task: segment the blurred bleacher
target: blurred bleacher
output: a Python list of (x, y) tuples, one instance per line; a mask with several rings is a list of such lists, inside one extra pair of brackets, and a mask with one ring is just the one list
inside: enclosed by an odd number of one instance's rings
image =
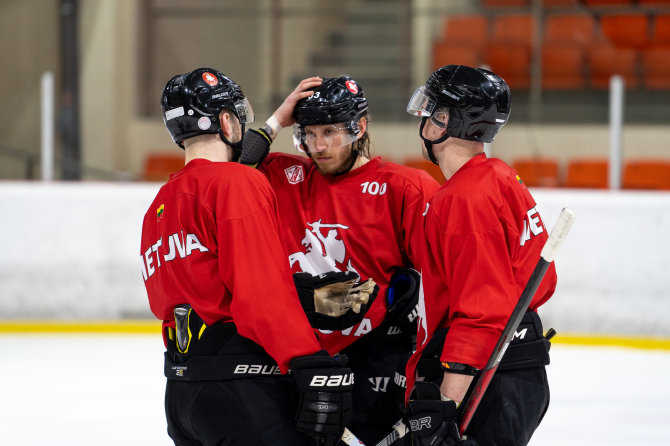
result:
[[(602, 121), (605, 110), (597, 106), (606, 103), (610, 77), (616, 73), (623, 77), (629, 102), (626, 111), (626, 123), (667, 122), (670, 111), (670, 0), (543, 0), (540, 12), (533, 9), (531, 0), (482, 0), (480, 9), (474, 13), (451, 15), (444, 18), (442, 34), (433, 42), (432, 67), (436, 68), (448, 64), (487, 66), (506, 80), (519, 100), (515, 101), (515, 119), (584, 123)], [(534, 67), (543, 97), (541, 116), (531, 116), (528, 93), (532, 86)]]

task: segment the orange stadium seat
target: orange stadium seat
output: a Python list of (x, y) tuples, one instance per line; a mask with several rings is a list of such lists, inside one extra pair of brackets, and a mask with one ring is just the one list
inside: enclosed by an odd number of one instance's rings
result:
[(163, 182), (168, 180), (170, 174), (174, 173), (184, 167), (184, 156), (182, 153), (166, 152), (155, 152), (147, 155), (144, 162), (142, 176), (142, 180), (149, 181), (159, 181)]
[(500, 76), (507, 82), (511, 89), (527, 89), (530, 84), (530, 62), (531, 56), (530, 47), (523, 45), (518, 45), (502, 43), (490, 43), (484, 50), (484, 61), (494, 72)]
[(556, 159), (538, 158), (520, 158), (513, 161), (511, 165), (517, 172), (522, 181), (529, 187), (556, 187), (559, 185), (558, 178), (558, 163)]
[(557, 14), (548, 16), (545, 23), (544, 38), (546, 43), (559, 43), (583, 46), (591, 43), (594, 38), (594, 32), (596, 28), (596, 22), (592, 15), (588, 14)]
[(481, 51), (477, 48), (469, 47), (451, 43), (447, 41), (438, 41), (433, 44), (433, 68), (434, 70), (445, 65), (453, 64), (464, 65), (475, 67), (481, 65)]
[(429, 174), (440, 184), (444, 183), (446, 180), (443, 174), (438, 166), (431, 162), (422, 158), (407, 158), (402, 164), (406, 166), (426, 171)]
[(488, 31), (487, 18), (482, 15), (459, 15), (448, 17), (444, 23), (444, 38), (438, 41), (433, 44), (433, 69), (450, 64), (456, 64), (472, 66), (479, 66), (482, 62), (482, 48), (486, 45)]
[(631, 160), (624, 163), (624, 168), (622, 186), (625, 189), (641, 189), (664, 190), (670, 190), (670, 161), (662, 160)]
[(670, 89), (670, 42), (667, 47), (655, 47), (646, 49), (641, 52), (642, 67), (643, 73), (643, 81), (645, 88), (654, 90), (665, 89)]
[(643, 48), (648, 46), (650, 42), (649, 21), (646, 14), (638, 13), (633, 14), (621, 14), (603, 15), (600, 20), (603, 37), (610, 42), (616, 47), (623, 48)]
[(608, 168), (609, 162), (605, 159), (574, 159), (568, 161), (566, 165), (566, 174), (563, 186), (570, 188), (608, 188)]
[(614, 6), (631, 5), (633, 0), (583, 0), (584, 4), (589, 7), (610, 6)]
[(488, 19), (483, 15), (472, 14), (474, 15), (457, 15), (448, 17), (444, 22), (444, 41), (452, 43), (467, 43), (470, 47), (482, 48), (486, 43), (488, 36)]
[(635, 69), (637, 57), (636, 51), (632, 49), (619, 49), (607, 44), (594, 44), (587, 49), (587, 63), (590, 73), (590, 78), (591, 86), (595, 88), (604, 89), (609, 88), (610, 77), (615, 74), (621, 75), (627, 88), (634, 88), (638, 86), (637, 74)]
[(493, 20), (493, 26), (491, 38), (491, 42), (502, 43), (510, 43), (527, 45), (529, 48), (532, 42), (535, 22), (533, 17), (529, 14), (505, 14), (496, 16)]
[(542, 87), (546, 89), (577, 89), (585, 87), (584, 75), (582, 71), (583, 61), (583, 50), (577, 46), (566, 44), (554, 44), (548, 43), (543, 45), (542, 56)]
[(558, 7), (575, 6), (579, 5), (579, 0), (543, 0), (543, 5), (546, 7)]
[(531, 44), (533, 35), (534, 19), (530, 14), (506, 14), (496, 16), (493, 20), (492, 32), (489, 42), (484, 50), (484, 59), (486, 64), (506, 81), (512, 89), (527, 89), (530, 84), (530, 74)]
[[(652, 39), (652, 45), (665, 45), (670, 44), (670, 14), (656, 14), (653, 23), (653, 27), (651, 41)], [(668, 0), (668, 5), (670, 5), (670, 0)]]
[(482, 5), (485, 7), (517, 7), (528, 6), (531, 0), (483, 0)]

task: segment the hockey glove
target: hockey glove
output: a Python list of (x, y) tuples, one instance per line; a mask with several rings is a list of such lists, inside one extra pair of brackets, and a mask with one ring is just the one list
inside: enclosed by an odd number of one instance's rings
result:
[(417, 330), (418, 307), (418, 300), (421, 277), (416, 270), (409, 268), (399, 270), (392, 275), (386, 292), (387, 310), (386, 323), (397, 326), (401, 329), (403, 333), (415, 334)]
[(303, 308), (313, 328), (328, 330), (342, 330), (350, 327), (360, 322), (372, 304), (377, 295), (379, 288), (371, 278), (362, 284), (358, 283), (359, 275), (351, 271), (333, 271), (315, 276), (302, 272), (293, 275), (295, 285)]
[(305, 356), (296, 358), (291, 361), (291, 369), (296, 381), (299, 397), (298, 409), (296, 416), (296, 426), (297, 430), (318, 440), (325, 446), (333, 446), (338, 443), (345, 427), (350, 421), (352, 414), (352, 403), (353, 373), (350, 368), (346, 367), (347, 359), (345, 355), (334, 357), (329, 356), (324, 350), (313, 356)]
[(250, 129), (246, 131), (243, 141), (241, 153), (238, 162), (254, 168), (263, 161), (269, 152), (272, 140), (263, 129)]
[(408, 419), (414, 446), (478, 446), (474, 440), (460, 436), (457, 423), (458, 415), (456, 403), (450, 400), (442, 402), (439, 389), (434, 383), (422, 382), (417, 382), (414, 389), (417, 399), (411, 400), (408, 405)]

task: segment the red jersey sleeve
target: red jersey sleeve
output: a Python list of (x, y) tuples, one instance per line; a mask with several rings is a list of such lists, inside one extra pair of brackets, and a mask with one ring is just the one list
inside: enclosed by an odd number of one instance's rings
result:
[[(300, 305), (279, 237), (276, 216), (276, 199), (266, 180), (259, 173), (253, 172), (263, 181), (251, 183), (249, 187), (238, 187), (234, 189), (234, 196), (225, 196), (217, 202), (223, 209), (233, 200), (249, 208), (249, 212), (230, 218), (222, 218), (216, 222), (218, 239), (226, 242), (219, 244), (219, 271), (223, 282), (227, 284), (233, 297), (230, 308), (239, 333), (261, 345), (278, 363), (283, 372), (287, 371), (289, 362), (293, 357), (312, 354), (321, 348)], [(226, 215), (224, 209), (216, 214)]]

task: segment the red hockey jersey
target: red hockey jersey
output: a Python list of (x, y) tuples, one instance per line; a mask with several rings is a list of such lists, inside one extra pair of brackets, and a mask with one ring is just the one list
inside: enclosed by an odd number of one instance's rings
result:
[(371, 277), (380, 287), (378, 296), (361, 323), (342, 331), (318, 331), (321, 345), (332, 354), (337, 352), (380, 325), (386, 313), (385, 295), (391, 275), (398, 269), (418, 265), (422, 243), (422, 214), (428, 200), (439, 187), (438, 183), (423, 171), (383, 161), (378, 157), (347, 173), (337, 176), (323, 176), (308, 157), (274, 153), (269, 155), (259, 168), (269, 179), (277, 196), (279, 210), (281, 238), (293, 272), (307, 272), (314, 275), (329, 271), (356, 271), (364, 281)]
[[(426, 344), (439, 328), (449, 327), (441, 357), (442, 361), (464, 363), (482, 369), (486, 363), (540, 257), (540, 253), (548, 235), (531, 195), (514, 170), (499, 159), (488, 159), (484, 153), (470, 160), (447, 181), (429, 202), (424, 225), (426, 246), (422, 267), (422, 292), (419, 305), (419, 322), (416, 353), (411, 357), (407, 367), (408, 395), (414, 383), (416, 366)], [(535, 310), (553, 294), (557, 279), (555, 269), (552, 262), (530, 305), (530, 310)]]
[(142, 271), (152, 313), (166, 325), (174, 326), (173, 308), (179, 304), (189, 303), (208, 326), (216, 322), (234, 322), (239, 333), (262, 346), (278, 363), (282, 371), (286, 372), (290, 360), (295, 357), (314, 353), (320, 349), (317, 339), (300, 305), (279, 237), (276, 214), (276, 198), (265, 177), (258, 172), (240, 164), (196, 159), (191, 161), (162, 187), (144, 217), (141, 244)]

